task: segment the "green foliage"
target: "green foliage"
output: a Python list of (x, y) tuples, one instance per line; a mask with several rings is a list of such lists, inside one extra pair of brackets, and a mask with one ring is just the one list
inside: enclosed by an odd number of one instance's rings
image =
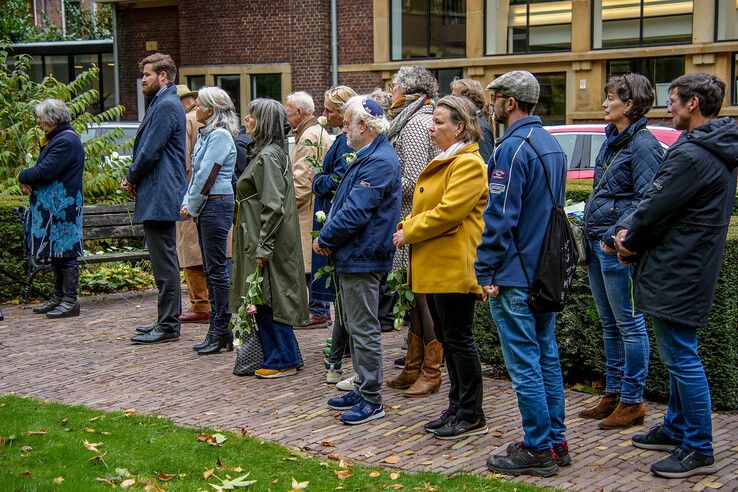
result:
[(29, 6), (29, 2), (25, 0), (2, 0), (0, 4), (0, 38), (12, 43), (16, 43), (40, 41), (54, 41), (84, 39), (107, 39), (112, 38), (112, 7), (105, 3), (99, 3), (94, 11), (90, 9), (80, 8), (79, 3), (65, 2), (66, 24), (66, 34), (50, 20), (45, 12), (40, 13), (40, 22), (38, 26), (33, 26), (33, 19)]
[(109, 292), (122, 292), (152, 288), (156, 286), (149, 262), (142, 262), (138, 265), (128, 262), (112, 262), (103, 264), (80, 268), (79, 293), (85, 295)]
[[(700, 350), (710, 386), (714, 409), (721, 410), (738, 410), (738, 367), (735, 363), (738, 358), (738, 217), (733, 217), (733, 226), (729, 233), (715, 300), (707, 326), (698, 331)], [(565, 309), (557, 318), (556, 334), (564, 377), (567, 382), (589, 384), (593, 381), (604, 380), (605, 358), (602, 337), (602, 330), (589, 287), (586, 269), (580, 269), (572, 289), (572, 293)], [(504, 363), (495, 326), (486, 303), (479, 303), (475, 313), (475, 335), (482, 360), (490, 364), (499, 372), (505, 373)], [(647, 322), (651, 346), (649, 374), (646, 392), (649, 397), (663, 401), (669, 397), (668, 374), (659, 357), (650, 320), (647, 316)]]
[(571, 204), (586, 201), (592, 191), (593, 184), (592, 180), (581, 179), (579, 180), (571, 180), (566, 182), (566, 203)]
[(94, 11), (93, 10), (80, 7), (80, 3), (64, 1), (65, 5), (67, 39), (105, 39), (112, 38), (112, 9), (110, 4), (104, 3), (98, 3)]
[[(44, 490), (107, 491), (119, 489), (185, 491), (226, 489), (226, 483), (238, 490), (280, 491), (291, 490), (294, 483), (300, 483), (307, 492), (340, 489), (355, 491), (393, 490), (397, 484), (403, 490), (476, 491), (480, 492), (509, 491), (530, 492), (544, 489), (531, 485), (464, 473), (451, 475), (429, 472), (414, 473), (402, 471), (396, 479), (390, 478), (390, 470), (358, 464), (342, 465), (336, 461), (321, 461), (302, 452), (239, 433), (175, 426), (168, 417), (135, 415), (135, 410), (108, 412), (83, 407), (44, 402), (12, 395), (0, 396), (0, 437), (0, 490)], [(256, 481), (251, 488), (243, 488), (246, 481)]]
[(32, 35), (32, 19), (29, 10), (29, 3), (25, 0), (5, 0), (0, 3), (0, 37), (4, 38), (13, 43), (26, 41), (30, 39)]
[[(40, 83), (33, 82), (28, 74), (31, 58), (27, 55), (16, 55), (11, 59), (5, 49), (0, 45), (0, 196), (4, 197), (20, 195), (21, 191), (16, 176), (23, 169), (34, 165), (39, 153), (37, 142), (44, 134), (36, 122), (35, 105), (47, 98), (56, 98), (66, 102), (72, 114), (72, 127), (80, 134), (91, 124), (113, 121), (123, 115), (124, 107), (119, 105), (95, 116), (86, 110), (99, 99), (99, 91), (89, 88), (99, 74), (99, 69), (94, 66), (81, 74), (73, 81), (66, 85), (48, 76)], [(120, 203), (128, 200), (119, 188), (119, 182), (124, 173), (127, 162), (116, 155), (126, 148), (128, 144), (121, 146), (115, 144), (115, 139), (122, 136), (121, 130), (117, 130), (89, 140), (84, 144), (85, 154), (84, 194), (86, 203)]]
[(411, 309), (415, 307), (416, 303), (415, 297), (409, 286), (407, 279), (407, 271), (403, 268), (393, 270), (388, 274), (387, 281), (388, 286), (392, 291), (397, 293), (397, 300), (393, 308), (394, 321), (395, 329), (401, 327), (406, 317), (409, 313)]

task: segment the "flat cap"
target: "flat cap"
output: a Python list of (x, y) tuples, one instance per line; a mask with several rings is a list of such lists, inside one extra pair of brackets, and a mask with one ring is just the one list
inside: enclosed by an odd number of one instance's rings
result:
[(487, 86), (487, 90), (491, 90), (498, 91), (513, 98), (518, 101), (536, 104), (538, 101), (540, 93), (540, 86), (536, 78), (529, 71), (512, 71), (506, 73), (495, 79)]

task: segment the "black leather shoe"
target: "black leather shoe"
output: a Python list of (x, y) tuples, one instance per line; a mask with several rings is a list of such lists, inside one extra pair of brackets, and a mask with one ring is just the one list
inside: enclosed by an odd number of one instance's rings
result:
[(204, 348), (209, 345), (210, 345), (212, 336), (212, 334), (211, 330), (208, 330), (204, 340), (201, 342), (193, 346), (193, 350), (198, 351)]
[(208, 344), (196, 352), (200, 355), (209, 355), (219, 353), (224, 347), (229, 352), (233, 350), (233, 336), (229, 332), (228, 334), (217, 335), (212, 335)]
[(55, 309), (60, 304), (62, 299), (62, 295), (54, 293), (51, 298), (44, 303), (38, 306), (33, 308), (32, 311), (37, 314), (45, 314)]
[(434, 433), (438, 429), (444, 426), (451, 421), (454, 416), (456, 412), (452, 410), (447, 409), (442, 412), (440, 417), (425, 424), (424, 428), (427, 432)]
[(56, 319), (79, 316), (80, 312), (80, 306), (75, 297), (68, 296), (64, 296), (59, 304), (54, 309), (47, 312), (45, 317), (52, 319)]
[(149, 333), (157, 327), (157, 323), (155, 323), (151, 325), (139, 325), (135, 327), (135, 331), (142, 334), (146, 334)]
[(462, 439), (470, 436), (483, 435), (488, 433), (488, 428), (484, 417), (479, 418), (474, 422), (469, 422), (464, 420), (457, 414), (443, 426), (434, 431), (434, 436), (439, 439), (447, 440)]
[(179, 332), (165, 332), (159, 328), (147, 333), (138, 335), (131, 337), (131, 342), (134, 344), (152, 344), (176, 341), (178, 340), (180, 335)]

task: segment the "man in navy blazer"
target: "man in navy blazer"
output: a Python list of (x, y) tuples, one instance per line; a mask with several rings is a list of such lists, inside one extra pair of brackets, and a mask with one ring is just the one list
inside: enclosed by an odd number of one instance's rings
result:
[(136, 195), (134, 219), (143, 222), (144, 233), (158, 290), (158, 319), (153, 325), (136, 327), (137, 335), (130, 340), (136, 344), (149, 344), (177, 340), (180, 333), (181, 291), (177, 253), (175, 224), (179, 217), (179, 207), (186, 188), (185, 150), (186, 146), (186, 125), (185, 114), (173, 83), (176, 76), (176, 65), (169, 55), (155, 53), (143, 59), (139, 64), (139, 69), (143, 72), (142, 85), (144, 94), (151, 101), (135, 138), (132, 163), (120, 187)]

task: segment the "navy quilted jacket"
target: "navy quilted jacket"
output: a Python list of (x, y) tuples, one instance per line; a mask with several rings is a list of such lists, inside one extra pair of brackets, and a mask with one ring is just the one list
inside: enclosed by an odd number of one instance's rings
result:
[(605, 241), (609, 246), (614, 247), (613, 237), (616, 223), (623, 217), (630, 215), (637, 208), (649, 185), (661, 164), (663, 149), (655, 137), (646, 129), (647, 121), (646, 117), (641, 117), (615, 137), (617, 130), (613, 124), (609, 124), (606, 128), (607, 139), (603, 144), (597, 156), (593, 183), (594, 187), (593, 192), (585, 206), (585, 232), (588, 239)]

